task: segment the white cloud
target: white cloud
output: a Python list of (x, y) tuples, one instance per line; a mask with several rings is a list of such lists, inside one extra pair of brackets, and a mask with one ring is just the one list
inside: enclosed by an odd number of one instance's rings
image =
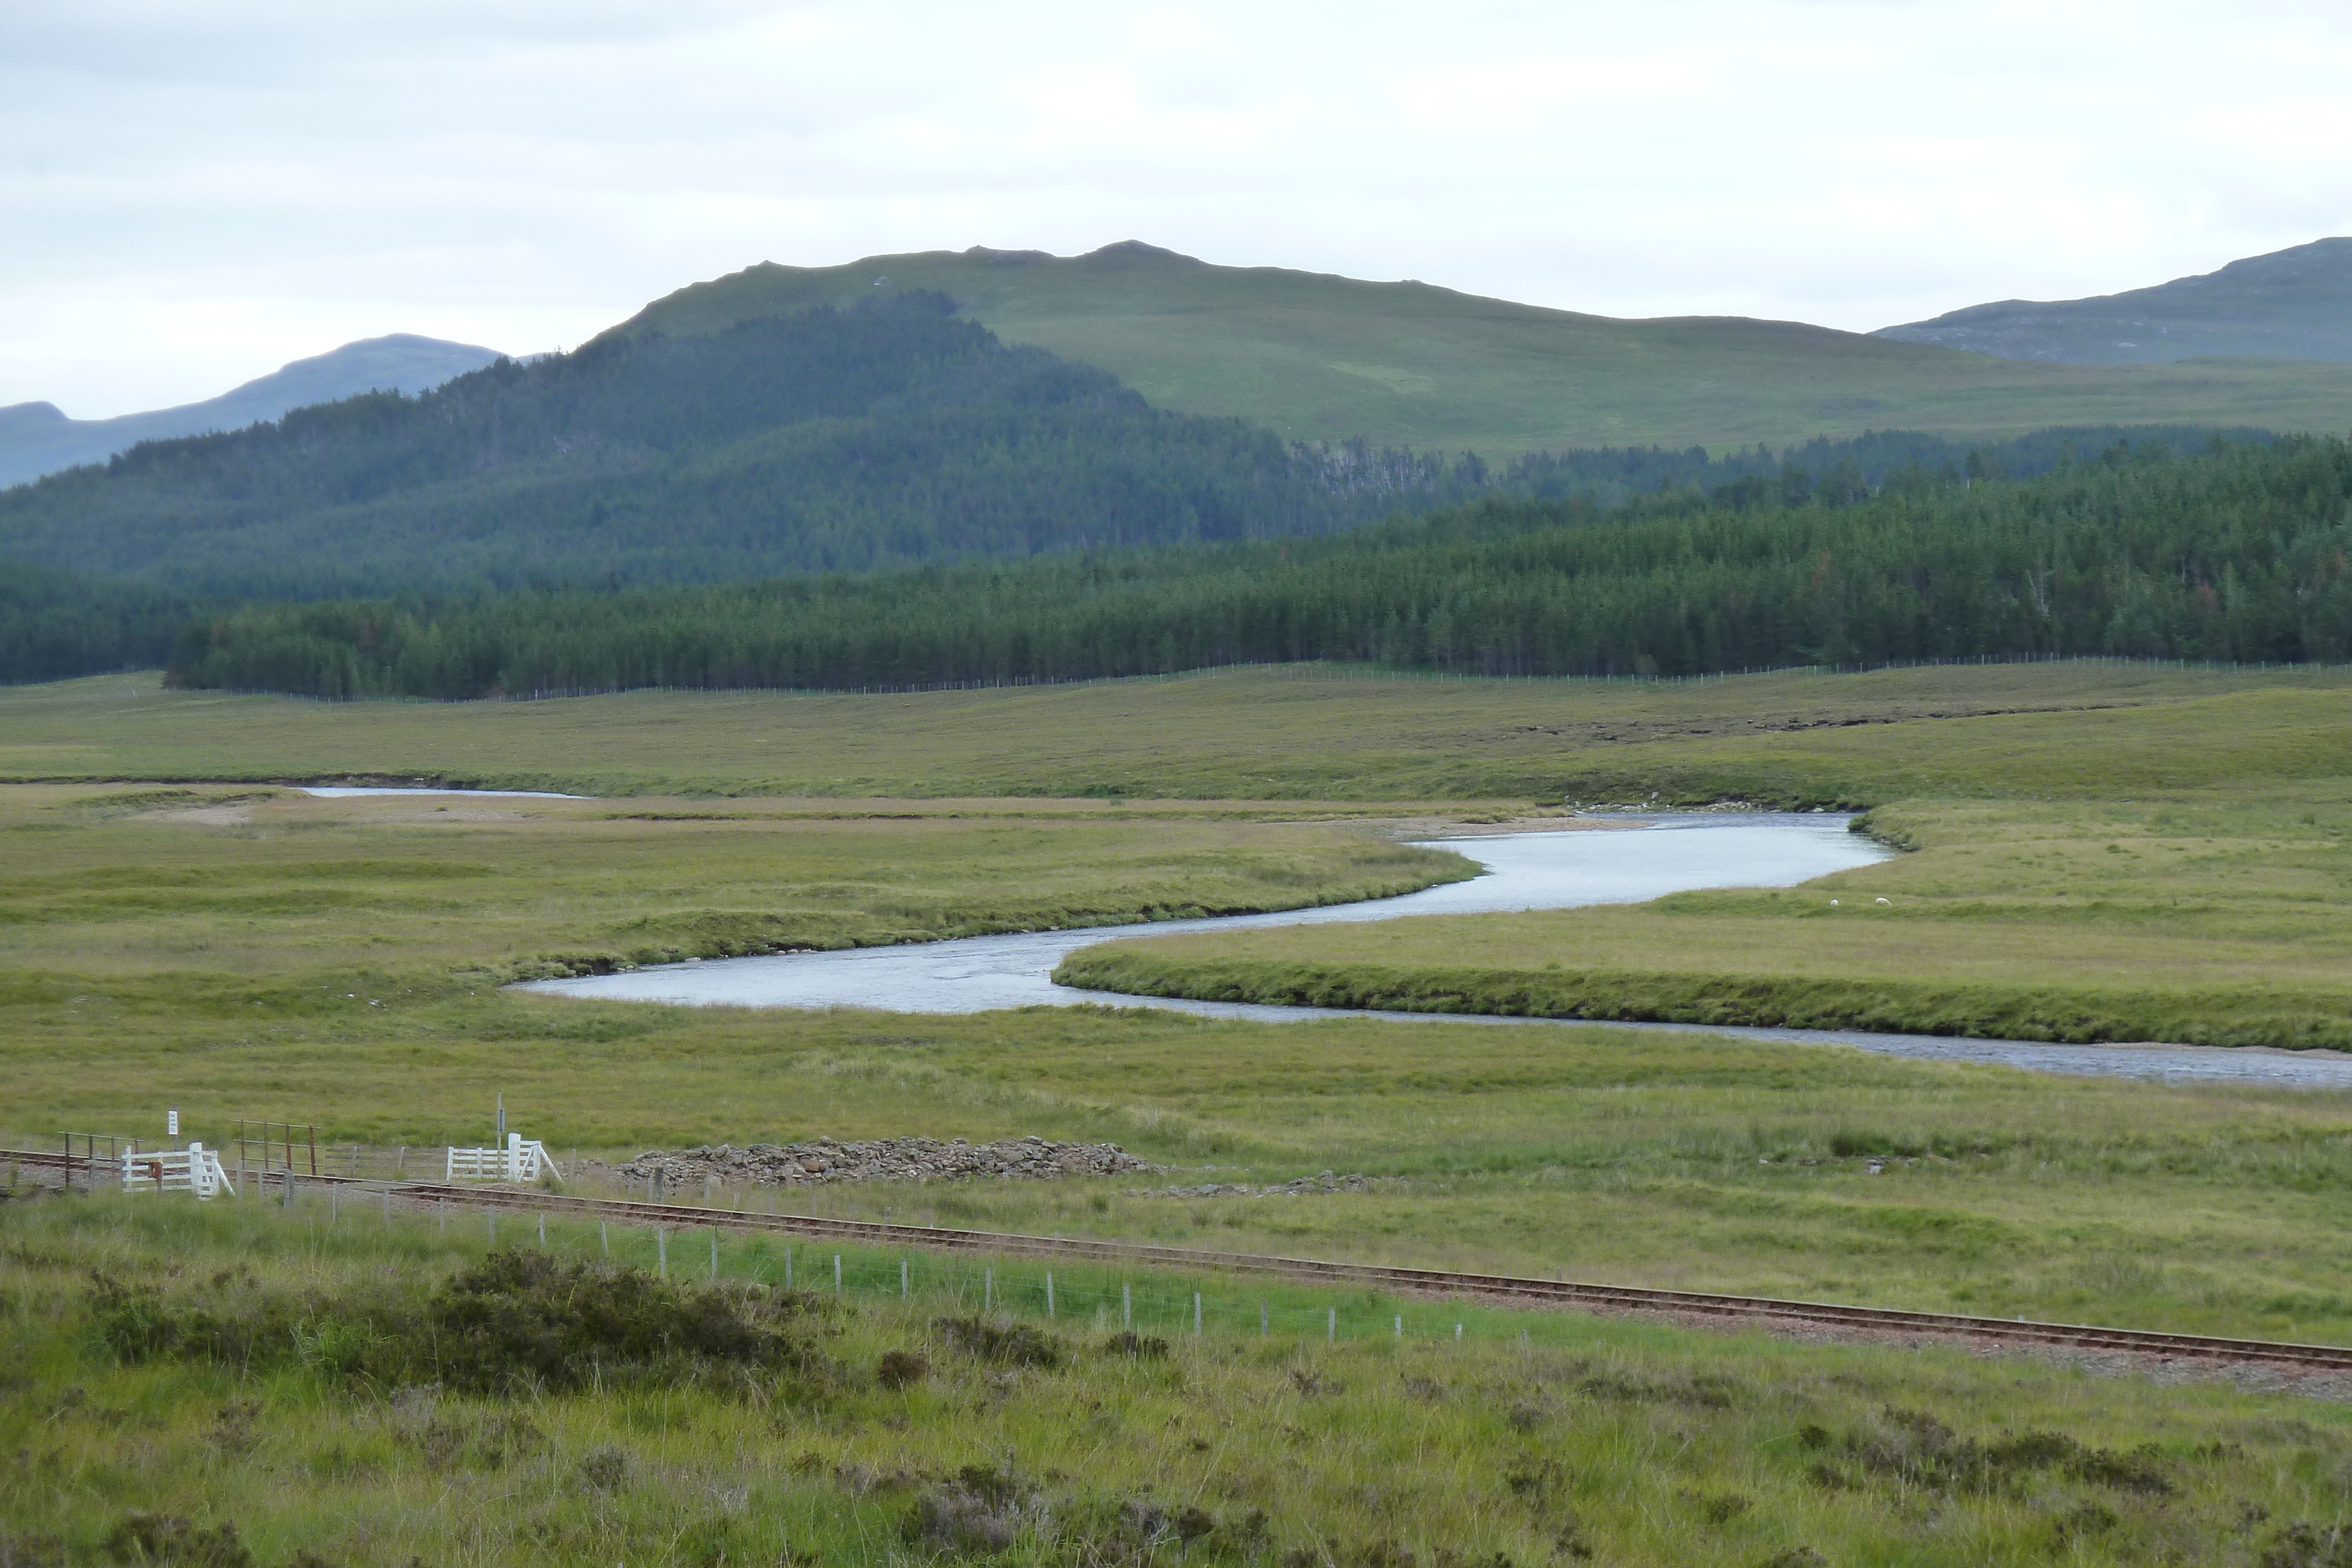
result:
[(2291, 0), (2025, 5), (2022, 0), (1650, 0), (1645, 4), (1102, 5), (1047, 0), (758, 3), (754, 0), (372, 0), (339, 5), (11, 0), (0, 24), (0, 400), (47, 398), (85, 417), (191, 399), (354, 337), (409, 329), (521, 350), (578, 341), (661, 292), (761, 259), (815, 264), (902, 249), (996, 244), (1073, 252), (1132, 235), (1221, 261), (1402, 277), (1605, 314), (1767, 314), (1864, 329), (1990, 298), (2111, 292), (2352, 227), (2352, 25), (2337, 7)]

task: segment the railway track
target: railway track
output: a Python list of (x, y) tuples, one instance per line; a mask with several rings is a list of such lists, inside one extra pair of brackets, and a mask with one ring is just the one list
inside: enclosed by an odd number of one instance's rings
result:
[[(1263, 1275), (1304, 1282), (1604, 1313), (1642, 1312), (1842, 1331), (2125, 1353), (2149, 1357), (2352, 1373), (2352, 1348), (1853, 1306), (1790, 1300), (1265, 1256), (1120, 1241), (1044, 1237), (762, 1213), (678, 1204), (595, 1198), (518, 1188), (297, 1174), (298, 1184), (377, 1192), (406, 1205), (446, 1204), (478, 1209), (527, 1211), (651, 1227), (719, 1229), (908, 1249)], [(45, 1168), (111, 1173), (114, 1162), (44, 1152), (0, 1150), (0, 1160)], [(285, 1173), (268, 1172), (258, 1179), (283, 1184)]]

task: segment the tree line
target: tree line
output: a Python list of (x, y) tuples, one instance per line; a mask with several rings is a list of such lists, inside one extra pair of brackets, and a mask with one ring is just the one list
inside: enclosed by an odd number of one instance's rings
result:
[(1683, 674), (1759, 666), (2035, 653), (2294, 662), (2352, 659), (2352, 448), (2336, 439), (2299, 437), (2183, 456), (2157, 447), (2111, 449), (2034, 478), (1938, 480), (1831, 499), (1677, 489), (1607, 509), (1590, 500), (1491, 497), (1426, 516), (1318, 538), (1076, 550), (1038, 558), (701, 587), (250, 606), (189, 623), (172, 654), (171, 678), (184, 685), (288, 691), (328, 697), (461, 697), (635, 686), (841, 688), (1143, 674), (1237, 663), (1327, 659), (1494, 675)]

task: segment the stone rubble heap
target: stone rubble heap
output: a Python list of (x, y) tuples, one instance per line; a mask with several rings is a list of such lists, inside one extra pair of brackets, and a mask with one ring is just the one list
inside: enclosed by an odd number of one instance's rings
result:
[(739, 1149), (725, 1144), (675, 1152), (649, 1151), (617, 1167), (617, 1174), (633, 1180), (658, 1179), (675, 1189), (712, 1177), (723, 1183), (792, 1185), (885, 1180), (919, 1181), (988, 1176), (1036, 1179), (1148, 1172), (1162, 1169), (1108, 1144), (1065, 1144), (1030, 1137), (982, 1145), (919, 1137), (840, 1142), (826, 1138), (784, 1145), (760, 1144)]
[(1207, 1183), (1196, 1186), (1138, 1190), (1125, 1196), (1182, 1197), (1295, 1196), (1340, 1192), (1362, 1192), (1371, 1190), (1376, 1179), (1357, 1173), (1340, 1176), (1328, 1170), (1316, 1176), (1297, 1178), (1286, 1184), (1258, 1187), (1239, 1184)]

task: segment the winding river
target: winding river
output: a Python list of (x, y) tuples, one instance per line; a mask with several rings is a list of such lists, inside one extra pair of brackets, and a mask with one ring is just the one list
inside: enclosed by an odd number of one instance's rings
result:
[[(1699, 887), (1784, 887), (1885, 859), (1889, 852), (1849, 831), (1843, 814), (1748, 814), (1645, 818), (1640, 829), (1522, 833), (1437, 841), (1482, 863), (1486, 875), (1391, 899), (1232, 917), (1024, 933), (882, 947), (691, 962), (605, 976), (534, 982), (520, 988), (570, 996), (696, 1005), (812, 1008), (860, 1007), (914, 1013), (950, 1013), (1093, 1002), (1280, 1023), (1340, 1016), (1548, 1028), (1568, 1021), (1424, 1013), (1369, 1012), (1134, 997), (1056, 987), (1048, 977), (1065, 955), (1079, 947), (1128, 936), (1639, 902)], [(2352, 1089), (2352, 1058), (2333, 1054), (2153, 1045), (2080, 1046), (1867, 1032), (1576, 1021), (1583, 1027), (1660, 1030), (1811, 1044), (1834, 1044), (1912, 1058), (1986, 1062), (2061, 1073), (2118, 1076), (2168, 1082), (2242, 1082), (2310, 1089)]]

